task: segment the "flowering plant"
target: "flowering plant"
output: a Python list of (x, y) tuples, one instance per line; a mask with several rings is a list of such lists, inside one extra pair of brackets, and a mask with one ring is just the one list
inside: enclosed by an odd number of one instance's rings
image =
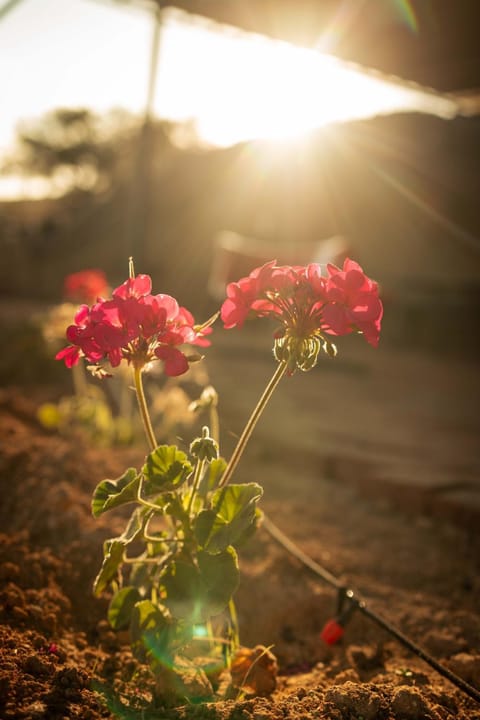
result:
[[(99, 298), (91, 306), (81, 305), (66, 333), (70, 344), (56, 354), (70, 369), (85, 358), (99, 377), (108, 377), (110, 368), (124, 363), (131, 367), (139, 408), (150, 450), (141, 469), (129, 468), (118, 479), (100, 481), (93, 494), (92, 509), (94, 517), (125, 505), (134, 505), (123, 534), (104, 542), (104, 560), (93, 587), (98, 596), (110, 587), (113, 592), (107, 616), (114, 630), (129, 629), (133, 652), (140, 661), (148, 661), (154, 673), (157, 697), (184, 696), (190, 692), (185, 683), (185, 670), (196, 673), (195, 697), (208, 697), (217, 684), (220, 670), (228, 666), (235, 687), (248, 686), (258, 692), (269, 692), (274, 689), (275, 662), (266, 648), (249, 653), (240, 648), (233, 596), (239, 581), (238, 549), (262, 520), (258, 505), (263, 489), (255, 482), (236, 484), (230, 482), (246, 445), (265, 406), (283, 376), (313, 369), (322, 350), (332, 357), (337, 353), (331, 337), (359, 331), (372, 346), (378, 345), (383, 308), (377, 286), (354, 261), (347, 259), (341, 269), (329, 264), (325, 276), (317, 263), (304, 266), (277, 266), (273, 260), (227, 287), (227, 297), (218, 313), (202, 325), (196, 324), (191, 313), (166, 294), (153, 295), (150, 276), (136, 275), (130, 260), (130, 277), (106, 299)], [(225, 329), (240, 328), (249, 317), (270, 318), (277, 322), (273, 349), (277, 367), (244, 429), (228, 462), (219, 455), (215, 392), (204, 392), (203, 402), (210, 407), (210, 423), (190, 445), (188, 454), (174, 445), (158, 445), (143, 390), (143, 377), (153, 363), (162, 362), (165, 375), (179, 376), (201, 357), (186, 347), (208, 347), (211, 327), (220, 313)], [(262, 663), (270, 672), (270, 682), (256, 683), (251, 663)]]
[(65, 277), (63, 290), (65, 299), (74, 302), (93, 302), (97, 297), (102, 295), (108, 291), (108, 282), (104, 272), (97, 269), (89, 269), (70, 274)]
[[(106, 394), (98, 383), (88, 382), (84, 367), (79, 364), (72, 371), (73, 394), (63, 396), (57, 403), (49, 402), (44, 403), (39, 407), (37, 415), (40, 422), (49, 429), (55, 429), (65, 434), (75, 433), (79, 429), (87, 434), (89, 438), (100, 444), (110, 444), (114, 442), (128, 442), (132, 436), (131, 425), (128, 415), (126, 403), (122, 403), (122, 416), (116, 417)], [(63, 301), (49, 309), (42, 317), (42, 326), (43, 336), (48, 347), (57, 349), (64, 341), (66, 324), (70, 322), (79, 302), (87, 303), (94, 302), (96, 298), (109, 292), (108, 283), (104, 272), (96, 269), (88, 269), (66, 275), (63, 284)]]
[[(131, 373), (127, 363), (121, 363), (114, 368), (110, 365), (108, 373), (112, 376), (107, 387), (92, 376), (101, 374), (97, 364), (87, 365), (88, 373), (82, 361), (72, 364), (73, 394), (64, 395), (56, 403), (46, 402), (39, 407), (37, 415), (41, 423), (46, 427), (68, 435), (83, 433), (95, 444), (108, 445), (119, 445), (130, 444), (141, 438), (143, 431), (142, 424), (135, 407), (135, 399), (131, 391)], [(63, 302), (50, 308), (42, 318), (42, 328), (45, 341), (55, 352), (64, 344), (65, 328), (90, 305), (96, 305), (99, 297), (104, 297), (111, 293), (104, 271), (94, 269), (86, 269), (66, 276), (63, 285)], [(145, 387), (151, 417), (164, 436), (174, 437), (179, 430), (185, 430), (195, 421), (190, 410), (191, 398), (184, 388), (181, 376), (162, 375), (159, 363), (157, 368), (153, 367)], [(208, 380), (205, 369), (197, 365), (194, 372), (189, 374), (188, 381), (189, 386), (204, 386)], [(78, 303), (83, 303), (79, 309)]]

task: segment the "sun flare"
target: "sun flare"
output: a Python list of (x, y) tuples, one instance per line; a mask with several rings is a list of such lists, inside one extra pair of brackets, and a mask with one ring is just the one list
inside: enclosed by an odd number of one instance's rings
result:
[[(161, 13), (161, 35), (159, 60), (152, 112), (156, 118), (172, 122), (172, 140), (180, 146), (198, 145), (220, 147), (253, 140), (270, 140), (276, 153), (298, 141), (308, 143), (309, 132), (329, 124), (399, 112), (422, 112), (449, 119), (458, 113), (458, 105), (454, 98), (384, 76), (345, 62), (315, 49), (307, 49), (224, 25), (168, 6)], [(13, 144), (19, 120), (40, 117), (54, 108), (87, 108), (102, 114), (118, 106), (139, 116), (145, 110), (152, 34), (152, 14), (115, 3), (87, 3), (82, 0), (44, 0), (42, 10), (21, 2), (0, 25), (2, 108), (0, 115), (0, 156), (7, 155)], [(0, 197), (21, 195), (36, 196), (45, 192), (39, 186), (16, 177), (1, 177)], [(411, 29), (415, 30), (408, 0), (398, 0), (399, 11)], [(332, 47), (319, 38), (318, 47)], [(11, 82), (11, 68), (15, 68), (15, 82)]]
[(281, 140), (294, 138), (327, 124), (398, 111), (416, 105), (420, 110), (426, 94), (412, 88), (404, 87), (313, 49), (307, 49), (217, 24), (174, 10), (167, 10), (164, 18), (158, 84), (159, 112), (175, 121), (192, 122), (200, 139), (214, 145), (227, 146), (244, 140), (259, 139)]

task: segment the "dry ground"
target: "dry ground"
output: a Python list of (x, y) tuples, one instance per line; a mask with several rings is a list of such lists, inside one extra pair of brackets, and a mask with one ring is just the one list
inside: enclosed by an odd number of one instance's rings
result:
[[(137, 668), (127, 648), (104, 622), (107, 599), (93, 599), (90, 586), (99, 566), (102, 540), (115, 534), (122, 519), (114, 515), (95, 522), (89, 512), (90, 493), (100, 478), (119, 475), (127, 465), (141, 463), (143, 448), (105, 450), (43, 430), (35, 419), (38, 402), (59, 390), (37, 384), (28, 388), (6, 387), (0, 397), (1, 542), (0, 547), (0, 717), (32, 719), (137, 717), (251, 720), (314, 720), (415, 720), (480, 719), (480, 706), (357, 612), (337, 645), (328, 648), (318, 637), (323, 625), (335, 612), (335, 593), (307, 572), (261, 528), (241, 557), (242, 582), (236, 597), (243, 644), (272, 646), (280, 665), (277, 691), (269, 698), (242, 698), (142, 712), (149, 681)], [(345, 346), (335, 364), (325, 361), (309, 375), (286, 379), (265, 415), (239, 469), (237, 480), (256, 480), (265, 486), (263, 509), (304, 551), (362, 594), (372, 609), (384, 616), (457, 674), (480, 690), (479, 549), (475, 506), (479, 461), (476, 443), (478, 428), (474, 365), (418, 354), (361, 348), (357, 337)], [(257, 332), (249, 336), (222, 336), (208, 360), (209, 373), (220, 394), (224, 452), (226, 456), (273, 367), (266, 336)], [(107, 688), (108, 706), (95, 692), (96, 682)]]

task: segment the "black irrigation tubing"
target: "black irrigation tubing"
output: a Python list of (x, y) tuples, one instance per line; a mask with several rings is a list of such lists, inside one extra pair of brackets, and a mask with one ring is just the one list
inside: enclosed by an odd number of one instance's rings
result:
[(306, 554), (285, 535), (265, 514), (263, 520), (263, 526), (271, 536), (275, 540), (285, 549), (318, 577), (339, 591), (340, 602), (344, 597), (350, 604), (350, 609), (358, 610), (394, 637), (408, 649), (428, 664), (442, 676), (447, 679), (470, 697), (480, 703), (480, 692), (460, 677), (438, 662), (431, 656), (389, 622), (367, 607), (366, 602), (359, 599), (354, 591), (348, 588), (337, 578)]

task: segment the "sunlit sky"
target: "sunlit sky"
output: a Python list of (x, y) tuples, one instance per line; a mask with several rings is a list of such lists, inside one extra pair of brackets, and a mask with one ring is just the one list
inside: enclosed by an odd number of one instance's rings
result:
[(0, 21), (0, 148), (4, 148), (12, 139), (15, 125), (19, 119), (38, 116), (50, 109), (61, 106), (87, 106), (103, 112), (113, 106), (121, 106), (136, 112), (140, 111), (145, 101), (151, 30), (151, 20), (145, 12), (134, 11), (89, 0), (23, 0)]
[[(223, 146), (250, 139), (291, 137), (329, 122), (367, 116), (409, 108), (447, 116), (455, 111), (451, 101), (399, 86), (365, 74), (331, 56), (242, 32), (170, 9), (163, 12), (161, 42), (154, 108), (156, 115), (165, 119), (194, 122), (201, 140), (212, 145)], [(152, 15), (148, 11), (98, 0), (21, 0), (0, 22), (0, 154), (12, 143), (16, 124), (20, 119), (36, 117), (56, 107), (88, 107), (101, 112), (118, 106), (139, 114), (146, 102), (153, 23)], [(6, 1), (0, 0), (0, 12)]]

